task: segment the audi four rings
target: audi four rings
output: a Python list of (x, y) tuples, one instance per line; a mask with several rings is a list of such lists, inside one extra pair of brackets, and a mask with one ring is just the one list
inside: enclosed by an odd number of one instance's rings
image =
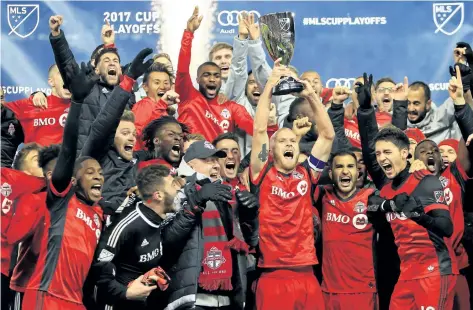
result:
[(333, 88), (337, 86), (339, 86), (351, 88), (353, 84), (356, 80), (355, 78), (332, 78), (326, 81), (326, 88)]
[(225, 10), (226, 11), (221, 11), (218, 15), (218, 21), (221, 26), (238, 26), (238, 15), (242, 14), (243, 13), (251, 14), (251, 13), (258, 17), (258, 20), (261, 16), (260, 13), (256, 11), (244, 11), (246, 10), (241, 11), (237, 11), (235, 10), (231, 11), (227, 11)]

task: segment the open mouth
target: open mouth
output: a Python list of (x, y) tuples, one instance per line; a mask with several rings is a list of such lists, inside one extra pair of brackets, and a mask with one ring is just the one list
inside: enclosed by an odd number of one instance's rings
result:
[(391, 102), (390, 98), (383, 98), (383, 102), (382, 100), (383, 104), (389, 104)]
[(158, 97), (162, 97), (165, 93), (165, 91), (158, 91), (157, 93)]
[(91, 194), (95, 196), (101, 196), (101, 192), (102, 186), (100, 184), (96, 184), (91, 187)]
[(448, 159), (446, 158), (444, 158), (442, 159), (443, 163), (446, 167), (449, 166), (450, 163)]
[(255, 99), (259, 99), (261, 94), (259, 91), (256, 91), (252, 93), (252, 94)]
[(228, 67), (230, 66), (223, 66), (219, 69), (221, 69), (221, 72), (228, 72), (230, 68)]
[(351, 178), (347, 176), (346, 177), (342, 177), (340, 180), (340, 185), (342, 185), (344, 187), (348, 187), (351, 183)]
[(434, 172), (435, 170), (435, 161), (433, 157), (429, 157), (427, 160), (427, 167), (430, 172)]
[(220, 177), (218, 173), (216, 172), (211, 172), (210, 174), (210, 178), (215, 179), (219, 178)]
[(132, 144), (128, 144), (124, 146), (125, 153), (126, 152), (132, 152), (134, 147), (134, 145)]
[(361, 180), (364, 176), (364, 173), (360, 171), (358, 173), (357, 180)]
[(382, 165), (383, 170), (387, 173), (391, 173), (393, 170), (393, 168), (391, 164), (387, 163)]
[(117, 72), (115, 68), (110, 68), (107, 73), (109, 76), (116, 76), (117, 74)]
[(235, 172), (235, 168), (236, 166), (235, 162), (229, 161), (225, 163), (225, 166), (226, 170), (230, 172), (230, 173), (234, 173)]
[(284, 157), (285, 158), (291, 160), (294, 158), (294, 152), (292, 150), (288, 150), (286, 151), (285, 151), (283, 155)]
[(208, 95), (216, 95), (217, 86), (215, 85), (207, 85), (207, 91)]
[(181, 148), (179, 144), (177, 144), (172, 147), (171, 152), (174, 156), (179, 157), (181, 153)]

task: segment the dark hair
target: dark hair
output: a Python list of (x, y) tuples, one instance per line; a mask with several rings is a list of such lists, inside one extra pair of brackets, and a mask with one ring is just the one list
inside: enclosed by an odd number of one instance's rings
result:
[(120, 119), (120, 121), (125, 121), (134, 123), (135, 121), (135, 116), (133, 112), (128, 110), (125, 110)]
[(289, 108), (288, 119), (288, 121), (293, 121), (296, 119), (297, 115), (294, 115), (295, 113), (296, 108), (303, 104), (305, 104), (309, 102), (305, 99), (301, 97), (297, 97), (299, 98), (294, 99)]
[(149, 76), (152, 72), (161, 72), (166, 73), (169, 77), (170, 82), (172, 83), (174, 76), (169, 70), (166, 66), (160, 63), (153, 63), (149, 68), (144, 74), (143, 79), (143, 83), (147, 83)]
[(31, 143), (25, 144), (21, 150), (17, 153), (14, 159), (12, 166), (13, 169), (22, 171), (23, 169), (24, 162), (28, 154), (32, 151), (40, 151), (42, 147), (38, 144), (33, 142)]
[(438, 144), (434, 141), (429, 139), (425, 139), (421, 141), (416, 145), (413, 156), (414, 156), (414, 159), (416, 159), (419, 157), (415, 155), (417, 155), (417, 151), (421, 144), (426, 143), (424, 142), (429, 142), (433, 143), (438, 149)]
[(431, 91), (428, 85), (425, 83), (421, 81), (415, 81), (409, 85), (410, 90), (411, 88), (415, 90), (422, 88), (424, 91), (424, 93), (426, 100), (427, 101), (431, 99)]
[(192, 133), (194, 134), (188, 134), (184, 136), (184, 142), (193, 141), (191, 140), (200, 141), (206, 141), (205, 137), (203, 135), (196, 133)]
[(120, 62), (120, 57), (116, 48), (104, 48), (98, 52), (95, 57), (95, 67), (97, 67), (99, 63), (102, 56), (107, 53), (112, 53), (116, 54)]
[(380, 130), (376, 136), (375, 139), (375, 143), (379, 141), (384, 141), (393, 143), (397, 147), (400, 149), (409, 149), (409, 139), (405, 133), (400, 129), (396, 127), (392, 126), (391, 126)]
[(143, 200), (147, 200), (151, 199), (153, 194), (156, 190), (156, 187), (162, 185), (164, 177), (167, 177), (170, 173), (170, 169), (165, 166), (161, 165), (151, 165), (146, 167), (145, 167), (139, 171), (136, 177), (136, 183), (140, 194)]
[(197, 74), (199, 75), (199, 73), (204, 66), (212, 66), (218, 68), (220, 71), (220, 67), (215, 63), (211, 61), (207, 61), (209, 62), (205, 62), (200, 65), (197, 70)]
[(52, 171), (54, 168), (55, 161), (58, 157), (60, 152), (61, 146), (60, 144), (53, 144), (43, 148), (39, 151), (38, 161), (39, 167), (41, 167), (45, 176), (48, 171)]
[(82, 163), (87, 160), (96, 160), (96, 159), (90, 156), (80, 156), (80, 157), (76, 159), (74, 166), (73, 175), (75, 176), (77, 173), (82, 167)]
[(100, 49), (104, 48), (104, 44), (101, 44), (97, 46), (93, 51), (90, 58), (91, 60), (96, 58), (97, 54), (98, 53)]
[(331, 157), (329, 161), (328, 167), (331, 169), (334, 161), (336, 157), (345, 156), (350, 156), (354, 158), (356, 164), (357, 166), (357, 160), (356, 155), (352, 152), (348, 150), (339, 150), (331, 155)]
[(182, 123), (178, 122), (174, 117), (170, 116), (163, 116), (159, 118), (152, 121), (144, 128), (143, 133), (143, 141), (146, 147), (150, 151), (154, 151), (155, 147), (153, 141), (156, 135), (161, 129), (164, 125), (169, 124), (175, 124), (179, 125), (184, 133), (189, 133), (187, 126)]
[(215, 148), (219, 141), (226, 140), (226, 139), (235, 141), (238, 145), (238, 138), (236, 134), (232, 132), (227, 132), (222, 134), (221, 134), (214, 139), (212, 143), (215, 146)]
[(392, 83), (392, 84), (396, 85), (396, 84), (392, 78), (388, 77), (384, 77), (376, 81), (375, 86), (375, 90), (377, 90), (380, 84), (386, 82)]

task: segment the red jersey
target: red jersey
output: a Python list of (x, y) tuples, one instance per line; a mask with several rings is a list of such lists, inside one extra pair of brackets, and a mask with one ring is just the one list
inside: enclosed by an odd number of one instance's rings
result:
[[(356, 117), (351, 120), (346, 118), (345, 117), (344, 122), (345, 134), (353, 146), (361, 149), (361, 143), (358, 125), (357, 119)], [(376, 112), (376, 119), (378, 127), (381, 127), (391, 122), (392, 117), (390, 113), (384, 112)]]
[(135, 117), (135, 125), (138, 139), (134, 149), (135, 151), (142, 150), (146, 150), (145, 145), (142, 139), (142, 134), (144, 129), (150, 122), (163, 116), (168, 116), (167, 109), (168, 105), (164, 100), (155, 101), (149, 97), (145, 97), (134, 105), (133, 104), (132, 111)]
[(259, 176), (257, 180), (251, 180), (254, 186), (257, 186), (260, 199), (259, 221), (260, 225), (259, 236), (259, 244), (261, 255), (257, 266), (264, 268), (277, 268), (307, 266), (318, 264), (314, 242), (313, 208), (312, 185), (316, 184), (318, 180), (313, 175), (312, 171), (307, 162), (297, 165), (294, 171), (288, 175), (280, 172), (268, 161)]
[(453, 233), (451, 237), (452, 246), (455, 252), (458, 264), (458, 268), (461, 269), (468, 267), (468, 256), (461, 242), (464, 230), (464, 225), (463, 202), (462, 198), (464, 194), (464, 190), (463, 190), (466, 181), (470, 180), (463, 168), (459, 160), (458, 159), (451, 164), (444, 170), (439, 178), (444, 188), (445, 200), (446, 204), (450, 206), (450, 213), (453, 224)]
[(9, 242), (14, 243), (21, 241), (19, 246), (18, 261), (12, 273), (10, 284), (11, 289), (18, 292), (24, 292), (31, 276), (35, 268), (36, 263), (38, 259), (42, 237), (44, 233), (44, 215), (47, 210), (46, 205), (46, 191), (40, 193), (25, 195), (19, 198), (16, 203), (17, 205), (15, 213), (7, 233), (7, 238)]
[(21, 196), (27, 193), (39, 192), (41, 189), (45, 187), (45, 183), (44, 179), (28, 175), (20, 171), (8, 168), (1, 167), (1, 187), (0, 196), (2, 209), (1, 218), (1, 273), (9, 277), (9, 273), (11, 257), (14, 246), (13, 244), (8, 243), (6, 232), (7, 232), (14, 213), (16, 205), (14, 201)]
[(194, 88), (189, 72), (189, 68), (191, 60), (191, 53), (193, 34), (186, 30), (183, 35), (179, 57), (176, 78), (176, 85), (175, 90), (180, 96), (180, 102), (178, 105), (178, 120), (188, 126), (191, 133), (199, 133), (203, 135), (207, 141), (213, 141), (218, 135), (228, 132), (234, 132), (237, 127), (243, 130), (251, 136), (253, 133), (253, 119), (244, 107), (233, 101), (227, 101), (222, 104), (218, 104), (218, 97), (208, 101), (198, 90)]
[[(442, 275), (458, 274), (458, 268), (451, 242), (448, 238), (441, 238), (433, 232), (418, 224), (414, 221), (406, 217), (401, 213), (389, 212), (385, 214), (393, 232), (400, 260), (400, 275), (399, 280), (410, 280)], [(391, 199), (398, 194), (405, 193), (410, 196), (416, 197), (423, 203), (425, 213), (436, 209), (445, 210), (449, 210), (448, 206), (444, 204), (445, 200), (444, 191), (437, 177), (432, 175), (427, 175), (420, 180), (417, 178), (417, 174), (410, 174), (404, 182), (397, 188), (392, 188), (392, 182), (385, 185), (380, 192), (380, 196), (386, 199)]]
[(322, 290), (331, 293), (363, 293), (376, 292), (376, 283), (374, 269), (373, 245), (374, 239), (374, 232), (372, 224), (368, 222), (367, 212), (368, 198), (374, 191), (374, 189), (361, 189), (349, 198), (344, 200), (337, 196), (332, 186), (323, 186), (324, 194), (322, 201), (322, 239), (323, 244), (322, 271), (323, 277)]
[(45, 233), (42, 235), (38, 260), (26, 289), (46, 292), (55, 297), (78, 304), (82, 304), (82, 289), (90, 268), (100, 236), (102, 227), (103, 215), (101, 208), (97, 205), (91, 206), (80, 201), (72, 188), (71, 184), (61, 194), (56, 191), (52, 183), (50, 182), (46, 200), (47, 212), (45, 212), (44, 229)]
[(62, 99), (53, 95), (47, 96), (48, 108), (44, 109), (34, 107), (32, 100), (32, 97), (29, 98), (7, 103), (5, 105), (14, 112), (15, 115), (22, 125), (25, 137), (24, 143), (36, 142), (41, 145), (46, 146), (53, 144), (63, 143), (62, 142), (64, 128), (70, 105), (70, 100)]

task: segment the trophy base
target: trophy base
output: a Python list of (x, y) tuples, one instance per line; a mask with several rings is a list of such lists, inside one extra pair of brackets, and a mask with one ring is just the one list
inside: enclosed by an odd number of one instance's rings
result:
[(288, 94), (301, 92), (304, 88), (303, 84), (297, 81), (292, 77), (283, 77), (280, 81), (273, 89), (273, 90), (272, 94), (276, 96), (286, 95)]

